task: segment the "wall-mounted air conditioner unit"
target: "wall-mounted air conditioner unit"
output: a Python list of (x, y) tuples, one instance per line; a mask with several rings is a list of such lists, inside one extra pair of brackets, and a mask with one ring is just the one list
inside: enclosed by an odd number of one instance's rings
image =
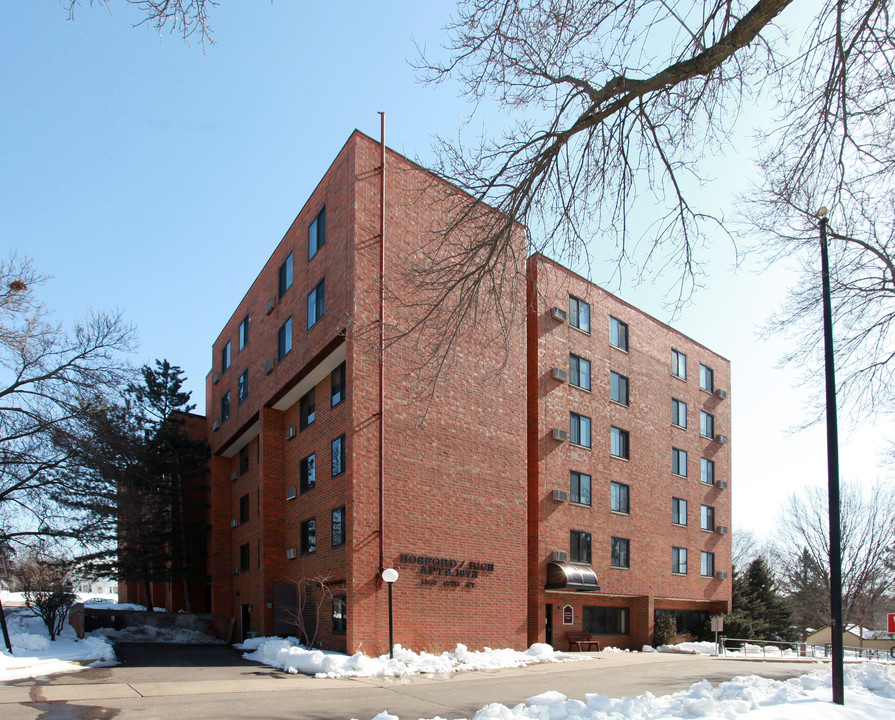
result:
[(289, 440), (294, 439), (296, 436), (296, 430), (295, 426), (289, 426), (286, 431), (286, 439)]
[(295, 548), (288, 548), (286, 551), (286, 559), (291, 560), (296, 558), (297, 556), (297, 549)]
[(727, 391), (719, 388), (715, 390), (715, 395), (720, 399), (725, 399), (729, 396), (728, 395)]
[(237, 519), (231, 519), (231, 528), (235, 528), (239, 526), (239, 520)]
[(722, 490), (728, 488), (728, 482), (726, 481), (720, 480), (715, 483), (715, 484), (717, 488)]
[(218, 420), (214, 420), (212, 425), (212, 429), (213, 431), (217, 431), (220, 427), (220, 423)]
[(286, 501), (291, 500), (297, 498), (297, 492), (295, 487), (291, 487), (286, 490)]
[(717, 526), (716, 529), (716, 533), (719, 534), (724, 535), (728, 533), (728, 528), (725, 526)]
[(274, 362), (271, 358), (265, 362), (263, 370), (265, 375), (270, 374), (274, 368)]
[(565, 383), (568, 379), (568, 371), (562, 368), (554, 367), (551, 372), (552, 377), (557, 380)]
[(230, 481), (232, 482), (237, 480), (238, 476), (238, 472), (235, 470), (233, 470), (230, 475)]
[(716, 578), (720, 580), (724, 580), (728, 578), (728, 573), (724, 571), (718, 571), (716, 574)]
[(566, 502), (568, 499), (568, 492), (564, 490), (555, 489), (552, 494), (553, 500), (560, 502)]
[(551, 310), (551, 316), (556, 320), (564, 323), (567, 319), (567, 313), (564, 309), (557, 307), (553, 307)]
[(715, 441), (721, 444), (726, 444), (728, 441), (728, 437), (724, 435), (719, 434), (715, 436)]
[(276, 306), (276, 302), (275, 298), (271, 297), (267, 302), (265, 308), (265, 314), (270, 314)]
[(553, 439), (559, 441), (563, 442), (568, 440), (568, 433), (565, 429), (559, 428), (554, 428), (552, 431), (552, 435)]
[(221, 374), (217, 372), (213, 374), (213, 384), (218, 384), (221, 378)]
[(554, 562), (563, 563), (568, 561), (568, 553), (564, 551), (553, 551), (552, 558)]
[(235, 574), (234, 575), (239, 573), (239, 566), (234, 565), (231, 569), (231, 574)]

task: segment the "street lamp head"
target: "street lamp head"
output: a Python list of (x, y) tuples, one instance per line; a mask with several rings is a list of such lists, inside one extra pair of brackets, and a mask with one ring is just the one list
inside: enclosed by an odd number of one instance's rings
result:
[(399, 575), (396, 569), (391, 568), (387, 568), (382, 571), (381, 576), (384, 581), (389, 584), (393, 583), (398, 580)]
[(817, 218), (821, 218), (825, 217), (828, 213), (828, 209), (826, 206), (822, 206), (817, 212)]

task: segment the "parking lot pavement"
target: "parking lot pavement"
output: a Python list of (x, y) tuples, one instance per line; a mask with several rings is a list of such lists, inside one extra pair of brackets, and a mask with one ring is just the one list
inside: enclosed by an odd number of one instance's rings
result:
[(123, 665), (110, 668), (92, 668), (76, 673), (0, 685), (0, 715), (6, 720), (91, 720), (172, 718), (183, 720), (274, 718), (310, 720), (368, 720), (385, 709), (405, 720), (439, 716), (446, 719), (468, 718), (487, 703), (498, 702), (511, 706), (551, 689), (579, 699), (593, 692), (617, 697), (638, 695), (648, 690), (659, 696), (685, 689), (704, 678), (716, 684), (738, 675), (757, 674), (784, 680), (822, 667), (818, 663), (746, 661), (686, 655), (647, 653), (586, 653), (583, 660), (485, 672), (460, 673), (445, 677), (321, 679), (283, 673), (273, 668), (243, 660), (237, 651), (225, 646), (176, 646), (133, 643), (116, 646)]

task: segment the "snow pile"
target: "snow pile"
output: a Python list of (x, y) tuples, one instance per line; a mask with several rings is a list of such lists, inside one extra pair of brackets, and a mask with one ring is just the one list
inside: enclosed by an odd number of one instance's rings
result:
[(7, 614), (7, 623), (14, 654), (10, 655), (4, 644), (0, 641), (0, 682), (79, 670), (86, 664), (93, 666), (114, 664), (116, 660), (112, 645), (107, 639), (99, 637), (88, 637), (82, 640), (78, 640), (72, 627), (66, 624), (62, 633), (51, 643), (44, 623), (29, 610), (24, 608), (16, 608)]
[(486, 649), (482, 651), (470, 651), (464, 644), (458, 644), (453, 652), (444, 652), (439, 655), (423, 652), (417, 653), (396, 644), (391, 660), (386, 654), (374, 659), (359, 652), (351, 656), (333, 651), (307, 649), (294, 638), (252, 638), (236, 648), (248, 651), (242, 657), (277, 667), (291, 673), (300, 673), (329, 678), (395, 676), (415, 674), (432, 674), (441, 675), (459, 672), (520, 667), (539, 662), (554, 662), (578, 659), (563, 653), (557, 652), (549, 645), (537, 643), (524, 652), (508, 649)]
[(713, 655), (717, 654), (717, 647), (715, 643), (711, 642), (681, 642), (681, 643), (670, 645), (662, 645), (655, 649), (659, 652), (665, 652), (694, 654)]
[[(866, 663), (859, 666), (848, 667), (845, 672), (846, 694), (845, 708), (831, 704), (831, 674), (827, 671), (820, 671), (783, 682), (754, 676), (738, 677), (715, 688), (705, 679), (688, 690), (671, 695), (657, 697), (648, 692), (635, 698), (612, 698), (594, 693), (585, 695), (586, 701), (571, 699), (556, 691), (548, 691), (512, 708), (496, 703), (484, 707), (474, 715), (473, 720), (649, 720), (702, 717), (751, 720), (867, 720), (871, 718), (895, 717), (895, 670), (888, 666)], [(372, 720), (399, 720), (396, 716), (383, 711)]]

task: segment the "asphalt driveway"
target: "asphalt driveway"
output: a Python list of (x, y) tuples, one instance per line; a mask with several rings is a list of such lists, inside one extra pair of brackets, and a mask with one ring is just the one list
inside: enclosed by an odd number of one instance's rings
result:
[(115, 646), (122, 665), (110, 668), (89, 668), (79, 672), (0, 685), (0, 716), (6, 720), (170, 720), (186, 720), (279, 718), (293, 720), (368, 720), (385, 709), (405, 720), (424, 718), (468, 718), (491, 701), (511, 706), (548, 689), (581, 699), (590, 691), (617, 697), (639, 695), (647, 690), (660, 695), (682, 690), (705, 678), (715, 684), (738, 675), (755, 674), (784, 680), (822, 667), (817, 663), (737, 660), (686, 655), (631, 653), (588, 653), (580, 661), (534, 665), (527, 668), (457, 674), (446, 677), (323, 679), (287, 674), (273, 668), (243, 660), (238, 652), (227, 646), (175, 645), (128, 643)]

